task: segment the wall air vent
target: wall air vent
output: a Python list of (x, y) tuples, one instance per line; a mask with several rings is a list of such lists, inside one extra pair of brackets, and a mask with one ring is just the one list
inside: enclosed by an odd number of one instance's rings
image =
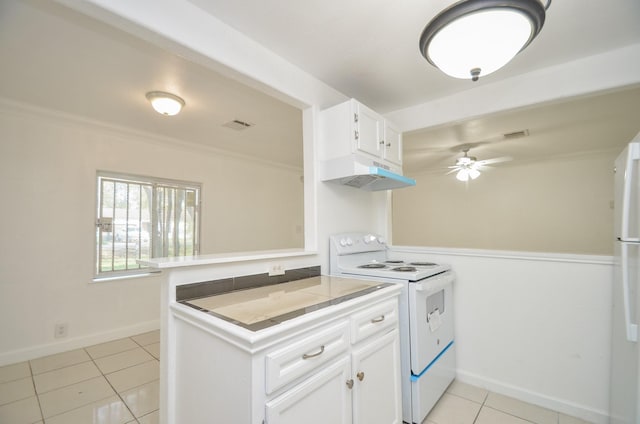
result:
[(233, 120), (221, 125), (238, 131), (241, 131), (251, 127), (255, 125), (254, 124), (247, 122), (239, 120)]

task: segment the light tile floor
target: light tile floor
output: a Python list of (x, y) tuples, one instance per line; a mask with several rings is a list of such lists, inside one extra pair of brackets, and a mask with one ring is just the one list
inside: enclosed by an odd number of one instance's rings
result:
[(135, 336), (11, 365), (0, 367), (0, 424), (157, 424), (159, 420), (159, 331), (153, 331)]
[(501, 395), (473, 386), (458, 381), (454, 381), (429, 414), (423, 424), (557, 424), (590, 424), (585, 421), (515, 399)]
[[(0, 424), (157, 424), (159, 420), (159, 330), (139, 335), (16, 364), (0, 367)], [(422, 424), (590, 424), (584, 421), (463, 383), (454, 381)]]

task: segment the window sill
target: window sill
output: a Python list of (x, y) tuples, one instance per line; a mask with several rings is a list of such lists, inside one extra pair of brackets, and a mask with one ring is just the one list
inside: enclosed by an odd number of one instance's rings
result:
[(159, 270), (153, 270), (151, 271), (146, 271), (141, 273), (129, 274), (125, 274), (109, 276), (94, 277), (92, 280), (92, 283), (97, 283), (113, 281), (129, 279), (134, 279), (148, 277), (158, 276), (162, 272)]

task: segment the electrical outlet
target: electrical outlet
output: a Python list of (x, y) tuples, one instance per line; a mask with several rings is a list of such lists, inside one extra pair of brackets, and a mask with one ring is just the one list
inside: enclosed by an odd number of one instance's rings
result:
[(54, 330), (54, 337), (57, 338), (63, 338), (67, 336), (68, 332), (68, 324), (66, 323), (60, 323), (55, 325)]
[(271, 265), (269, 266), (268, 275), (271, 276), (284, 275), (285, 271), (284, 266), (280, 264), (275, 264), (277, 265)]

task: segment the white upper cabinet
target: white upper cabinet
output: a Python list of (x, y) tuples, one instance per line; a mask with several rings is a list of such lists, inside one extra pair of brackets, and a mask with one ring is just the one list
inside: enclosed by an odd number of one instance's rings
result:
[(352, 154), (363, 154), (378, 161), (392, 165), (396, 169), (402, 165), (402, 134), (394, 124), (386, 120), (379, 114), (354, 99), (348, 101), (322, 111), (320, 117), (320, 130), (321, 134), (320, 155), (320, 160), (328, 160), (342, 157)]
[(383, 154), (386, 161), (394, 163), (398, 165), (402, 165), (402, 133), (391, 123), (385, 120), (384, 131), (384, 147)]
[(381, 156), (381, 149), (384, 144), (383, 136), (384, 130), (384, 119), (369, 108), (352, 100), (354, 125), (354, 136), (356, 149), (360, 151), (377, 157)]

